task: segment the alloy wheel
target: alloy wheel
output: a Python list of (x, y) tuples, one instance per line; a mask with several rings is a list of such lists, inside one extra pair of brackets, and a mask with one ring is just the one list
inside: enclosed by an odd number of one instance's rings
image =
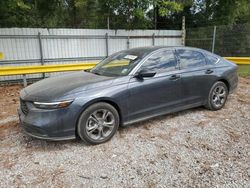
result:
[(219, 85), (220, 86), (215, 87), (213, 92), (212, 95), (212, 101), (214, 105), (218, 108), (219, 108), (224, 105), (226, 98), (227, 93), (225, 88), (223, 86)]
[(86, 123), (86, 127), (87, 135), (92, 139), (98, 141), (102, 140), (108, 137), (112, 132), (115, 127), (115, 119), (114, 114), (110, 111), (106, 109), (101, 109), (93, 112), (88, 118)]

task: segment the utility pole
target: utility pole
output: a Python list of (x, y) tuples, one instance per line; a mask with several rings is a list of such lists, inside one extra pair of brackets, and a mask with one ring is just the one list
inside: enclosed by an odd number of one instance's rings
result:
[(186, 30), (185, 27), (185, 16), (183, 16), (182, 19), (182, 45), (185, 46)]

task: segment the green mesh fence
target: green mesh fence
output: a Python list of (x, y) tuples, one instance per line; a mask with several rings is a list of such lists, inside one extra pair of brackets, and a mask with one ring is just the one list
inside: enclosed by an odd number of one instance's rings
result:
[[(249, 57), (250, 55), (250, 23), (246, 24), (245, 24), (222, 26), (216, 26), (215, 40), (214, 47), (214, 53), (223, 56), (245, 57)], [(210, 51), (212, 51), (213, 42), (214, 26), (208, 26), (210, 27), (194, 28), (188, 28), (186, 31), (186, 45), (189, 46), (201, 48)]]

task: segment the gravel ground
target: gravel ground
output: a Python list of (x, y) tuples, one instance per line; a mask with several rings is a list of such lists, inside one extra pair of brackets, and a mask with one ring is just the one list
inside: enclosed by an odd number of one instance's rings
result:
[(18, 105), (18, 94), (21, 86), (0, 87), (0, 187), (101, 187), (250, 187), (250, 78), (241, 78), (237, 92), (230, 96), (226, 105), (222, 110), (215, 112), (209, 111), (203, 108), (198, 108), (155, 118), (151, 120), (120, 129), (111, 141), (97, 146), (88, 146), (78, 140), (59, 142), (50, 142), (34, 139), (23, 134), (20, 130), (15, 112)]

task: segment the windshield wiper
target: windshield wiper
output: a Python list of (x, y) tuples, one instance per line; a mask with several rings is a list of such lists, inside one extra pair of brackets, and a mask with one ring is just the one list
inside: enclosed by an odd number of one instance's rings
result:
[(87, 72), (90, 72), (91, 69), (86, 69), (83, 71)]
[(98, 75), (102, 75), (98, 72), (94, 71), (89, 71), (92, 73)]

